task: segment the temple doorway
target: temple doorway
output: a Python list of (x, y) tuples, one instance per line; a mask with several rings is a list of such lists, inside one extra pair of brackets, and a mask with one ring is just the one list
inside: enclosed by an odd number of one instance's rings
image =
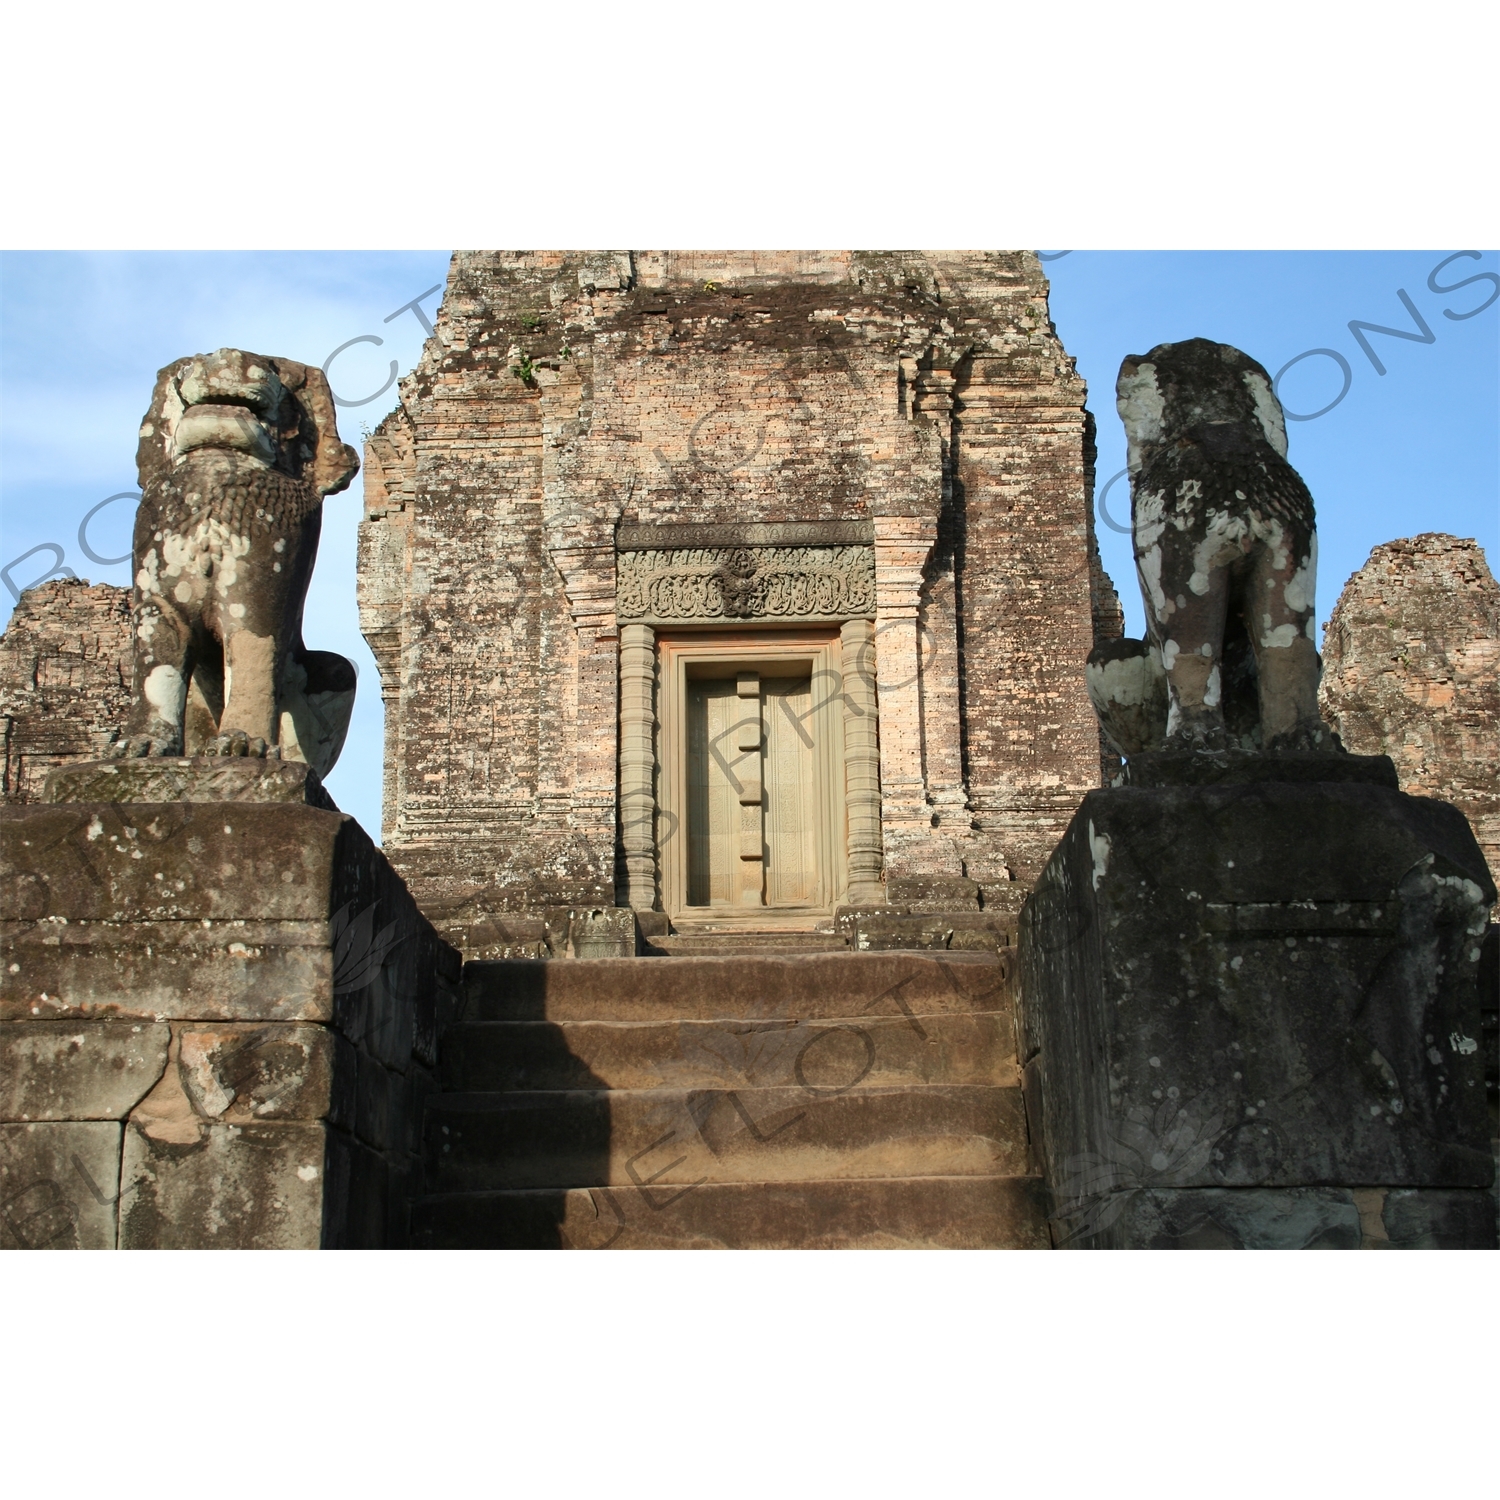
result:
[(840, 903), (846, 881), (841, 678), (837, 670), (837, 634), (782, 636), (766, 631), (752, 638), (692, 637), (661, 641), (660, 816), (658, 839), (662, 862), (664, 904), (674, 920), (723, 922), (735, 925), (810, 927)]

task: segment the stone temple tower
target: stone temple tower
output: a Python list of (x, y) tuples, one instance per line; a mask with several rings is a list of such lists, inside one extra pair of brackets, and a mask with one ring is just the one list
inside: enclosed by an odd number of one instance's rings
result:
[(1118, 605), (1098, 563), (1091, 519), (1092, 443), (1082, 384), (1050, 324), (1043, 271), (1031, 253), (696, 252), (480, 252), (455, 256), (435, 332), (395, 411), (369, 441), (360, 562), (361, 624), (380, 665), (387, 729), (384, 847), (425, 911), (470, 953), (543, 953), (563, 909), (634, 910), (644, 931), (828, 929), (840, 910), (1014, 910), (1086, 789), (1100, 784), (1100, 742), (1081, 676), (1096, 635), (1119, 634)]

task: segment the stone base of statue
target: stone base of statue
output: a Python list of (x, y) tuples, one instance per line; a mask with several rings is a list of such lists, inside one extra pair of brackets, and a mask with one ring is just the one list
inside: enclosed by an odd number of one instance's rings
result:
[(1496, 1219), (1477, 971), (1494, 886), (1466, 819), (1447, 803), (1402, 794), (1386, 757), (1238, 755), (1138, 755), (1125, 785), (1088, 794), (1020, 914), (1021, 1044), (1030, 1131), (1049, 1185), (1054, 1244), (1082, 1248), (1219, 1247), (1251, 1248), (1494, 1247)]
[(74, 763), (48, 772), (42, 798), (47, 803), (265, 802), (302, 804), (330, 811), (339, 811), (312, 767), (299, 761), (247, 756), (131, 757)]
[[(438, 1039), (458, 1007), (459, 955), (439, 939), (379, 850), (352, 818), (309, 803), (316, 780), (305, 766), (227, 759), (218, 764), (123, 761), (112, 777), (90, 765), (52, 772), (51, 790), (88, 789), (92, 800), (0, 807), (0, 1248), (269, 1248), (382, 1247), (405, 1245), (424, 1100), (434, 1089)], [(223, 798), (204, 795), (205, 781), (228, 788)]]

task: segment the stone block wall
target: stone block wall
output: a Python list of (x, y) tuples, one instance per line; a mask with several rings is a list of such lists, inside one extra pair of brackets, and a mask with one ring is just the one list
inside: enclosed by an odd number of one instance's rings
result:
[(39, 801), (47, 772), (54, 767), (97, 757), (119, 730), (129, 706), (131, 677), (130, 589), (58, 578), (24, 591), (0, 639), (0, 732), (3, 736), (3, 797), (8, 804)]
[(883, 850), (888, 875), (971, 877), (998, 903), (1036, 873), (1081, 795), (1101, 779), (1100, 739), (1082, 687), (1082, 664), (1100, 628), (1117, 631), (1118, 605), (1099, 564), (1091, 524), (1092, 440), (1082, 384), (1051, 328), (1041, 265), (1028, 252), (554, 252), (456, 255), (435, 332), (394, 413), (371, 439), (360, 562), (362, 623), (381, 668), (389, 737), (384, 846), (429, 915), (455, 933), (503, 914), (624, 901), (618, 806), (619, 538), (656, 532), (691, 547), (692, 527), (855, 527), (873, 551)]
[(423, 1103), (432, 1090), (438, 1038), (455, 1006), (459, 956), (440, 941), (359, 824), (342, 815), (308, 806), (235, 802), (110, 803), (9, 807), (0, 819), (0, 948), (0, 1243), (9, 1248), (296, 1248), (403, 1245)]
[(1020, 1035), (1030, 1133), (1048, 1177), (1055, 1245), (1080, 1248), (1495, 1248), (1495, 1167), (1485, 1102), (1485, 1025), (1477, 982), (1494, 887), (1466, 821), (1450, 804), (1401, 794), (1385, 757), (1145, 754), (1130, 761), (1131, 785), (1089, 793), (1022, 911)]

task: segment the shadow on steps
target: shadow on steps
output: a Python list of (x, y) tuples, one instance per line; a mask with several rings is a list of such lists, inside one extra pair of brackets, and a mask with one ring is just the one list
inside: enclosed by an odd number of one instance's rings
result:
[[(445, 1036), (439, 1060), (440, 1095), (429, 1102), (424, 1128), (424, 1167), (429, 1195), (413, 1205), (412, 1246), (433, 1249), (571, 1249), (563, 1228), (568, 1212), (568, 1187), (547, 1187), (522, 1193), (443, 1192), (449, 1160), (482, 1137), (481, 1148), (503, 1160), (534, 1159), (544, 1170), (563, 1154), (572, 1173), (588, 1181), (605, 1181), (612, 1128), (605, 1082), (570, 1050), (565, 1029), (546, 1020), (548, 961), (518, 961), (511, 963), (466, 965), (463, 1004), (458, 1021)], [(552, 1139), (552, 1151), (538, 1158), (536, 1131), (537, 1102), (560, 1090), (570, 1106), (561, 1112), (563, 1139)], [(517, 1069), (515, 1027), (525, 1027), (526, 1061)], [(474, 983), (474, 970), (491, 983)]]
[(433, 1248), (830, 1247), (1046, 1247), (1041, 1186), (1030, 1172), (1013, 1028), (1010, 955), (845, 953), (790, 956), (470, 963), (465, 970), (465, 1011), (445, 1040), (441, 1071), (444, 1093), (431, 1099), (425, 1127), (426, 1196), (414, 1209), (413, 1244)]

